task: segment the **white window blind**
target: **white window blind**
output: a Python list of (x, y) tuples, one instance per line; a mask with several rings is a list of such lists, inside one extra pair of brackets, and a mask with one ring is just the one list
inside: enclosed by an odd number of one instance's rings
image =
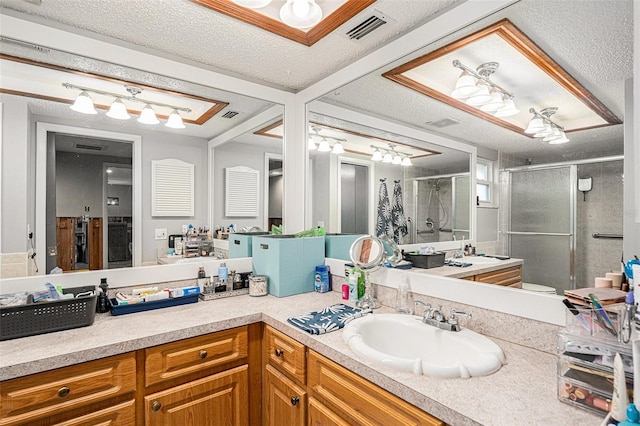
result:
[(257, 170), (242, 166), (225, 168), (225, 216), (230, 217), (258, 217), (259, 173)]
[(194, 216), (194, 165), (175, 159), (167, 159), (163, 160), (152, 161), (152, 216), (172, 216), (183, 217)]

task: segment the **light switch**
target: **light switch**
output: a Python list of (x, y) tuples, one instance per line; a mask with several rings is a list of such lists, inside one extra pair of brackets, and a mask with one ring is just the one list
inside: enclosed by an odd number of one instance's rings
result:
[(167, 229), (165, 228), (156, 228), (155, 231), (155, 240), (166, 240), (167, 238)]

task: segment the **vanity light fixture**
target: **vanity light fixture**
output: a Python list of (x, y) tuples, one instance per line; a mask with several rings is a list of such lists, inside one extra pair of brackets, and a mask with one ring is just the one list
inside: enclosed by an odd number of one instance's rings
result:
[[(302, 29), (310, 28), (316, 25), (322, 20), (323, 14), (322, 10), (315, 0), (286, 0), (285, 4), (281, 8), (279, 14), (280, 20), (288, 26), (293, 28)], [(272, 0), (231, 0), (240, 6), (252, 9), (259, 9), (268, 6)]]
[[(369, 146), (375, 150), (371, 158), (371, 161), (395, 164), (395, 165), (410, 166), (412, 165), (410, 154), (405, 153), (397, 151), (395, 145), (391, 144), (388, 144), (388, 148), (383, 147), (379, 147), (372, 145)], [(385, 151), (384, 156), (380, 151)]]
[(499, 62), (489, 62), (479, 65), (475, 71), (463, 64), (458, 60), (454, 60), (452, 63), (454, 67), (461, 69), (462, 71), (451, 94), (452, 97), (459, 100), (464, 100), (469, 105), (500, 118), (508, 117), (519, 113), (513, 100), (514, 95), (490, 80), (490, 76), (495, 73), (499, 66)]
[(543, 138), (542, 140), (551, 144), (562, 144), (570, 141), (565, 134), (563, 127), (552, 121), (550, 117), (558, 111), (558, 107), (550, 107), (542, 109), (539, 113), (534, 108), (530, 108), (529, 111), (533, 116), (524, 132), (531, 135), (532, 133), (534, 138)]
[[(308, 150), (316, 150), (319, 152), (330, 152), (334, 154), (341, 154), (345, 153), (345, 150), (343, 144), (347, 140), (343, 139), (324, 135), (320, 134), (321, 128), (312, 125), (311, 130), (313, 133), (309, 133), (308, 146)], [(327, 139), (331, 139), (335, 141), (333, 147), (329, 145)], [(314, 138), (321, 138), (319, 145), (316, 145)]]
[(81, 91), (71, 108), (72, 110), (86, 114), (97, 114), (92, 100), (89, 93), (112, 97), (115, 98), (106, 114), (110, 118), (122, 120), (126, 120), (130, 118), (129, 112), (126, 107), (123, 101), (145, 104), (137, 121), (144, 124), (156, 124), (160, 123), (152, 106), (172, 109), (165, 126), (170, 128), (181, 129), (186, 127), (179, 112), (191, 113), (191, 109), (142, 99), (137, 97), (142, 91), (140, 88), (128, 85), (123, 86), (130, 95), (128, 96), (80, 86), (68, 83), (63, 83), (62, 86), (68, 89)]

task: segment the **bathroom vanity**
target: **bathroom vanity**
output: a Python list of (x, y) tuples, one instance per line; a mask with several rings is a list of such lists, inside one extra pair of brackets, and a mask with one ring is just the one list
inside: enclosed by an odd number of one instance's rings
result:
[[(437, 379), (370, 364), (351, 351), (343, 340), (341, 330), (314, 337), (287, 323), (287, 318), (342, 302), (337, 292), (309, 293), (283, 298), (243, 296), (121, 316), (99, 315), (93, 326), (0, 342), (0, 379), (2, 383), (2, 410), (0, 425), (9, 425), (46, 417), (63, 424), (84, 424), (92, 416), (122, 416), (119, 424), (148, 424), (152, 416), (163, 416), (169, 406), (172, 416), (188, 415), (206, 416), (209, 411), (196, 403), (184, 404), (186, 395), (202, 395), (213, 404), (224, 403), (212, 389), (224, 389), (229, 424), (260, 424), (271, 416), (281, 419), (290, 414), (300, 421), (291, 424), (306, 424), (307, 419), (329, 419), (327, 424), (357, 424), (359, 420), (349, 414), (367, 412), (372, 406), (359, 406), (373, 397), (378, 415), (393, 417), (398, 410), (423, 424), (540, 424), (599, 424), (601, 418), (562, 403), (557, 398), (556, 355), (494, 338), (506, 356), (507, 364), (494, 374), (466, 379)], [(15, 401), (16, 395), (40, 391), (32, 400)], [(358, 391), (350, 398), (343, 396), (341, 388)], [(101, 380), (98, 375), (116, 373), (113, 379)], [(391, 312), (390, 308), (383, 307), (375, 312)], [(30, 403), (37, 405), (33, 409), (24, 407)], [(83, 377), (96, 377), (85, 382)]]
[[(417, 272), (444, 277), (456, 278), (479, 282), (504, 286), (514, 288), (522, 288), (522, 270), (523, 260), (511, 258), (504, 260), (495, 260), (495, 262), (480, 262), (467, 267), (445, 266), (427, 269), (412, 268), (412, 272)], [(459, 261), (464, 262), (464, 257)]]

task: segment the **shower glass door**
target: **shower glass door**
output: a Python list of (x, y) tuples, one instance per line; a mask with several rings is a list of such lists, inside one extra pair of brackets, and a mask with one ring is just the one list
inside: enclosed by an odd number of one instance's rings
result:
[(555, 287), (558, 294), (563, 294), (564, 290), (575, 288), (574, 256), (575, 250), (575, 204), (576, 166), (565, 166), (555, 168), (541, 169), (525, 169), (510, 172), (508, 189), (510, 214), (507, 236), (510, 257), (524, 259), (523, 270), (523, 282)]

